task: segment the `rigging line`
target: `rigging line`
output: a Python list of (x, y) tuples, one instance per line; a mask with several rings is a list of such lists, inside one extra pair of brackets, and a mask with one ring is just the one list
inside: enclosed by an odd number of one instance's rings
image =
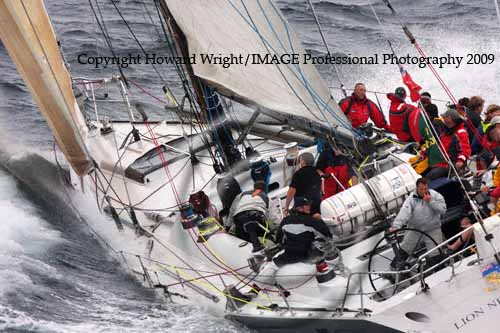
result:
[(147, 0), (144, 0), (142, 3), (147, 14), (150, 20), (150, 21), (154, 28), (159, 38), (160, 41), (161, 39), (161, 35), (156, 25), (153, 20), (152, 16), (146, 4)]
[[(189, 157), (186, 157), (186, 161), (182, 167), (179, 170), (172, 178), (172, 180), (168, 180), (153, 191), (151, 192), (145, 197), (141, 200), (136, 203), (134, 203), (133, 207), (138, 210), (154, 210), (152, 209), (147, 209), (136, 207), (137, 206), (142, 204), (151, 197), (164, 187), (170, 184), (184, 169), (190, 161)], [(169, 210), (167, 209), (178, 207), (178, 203), (177, 205), (161, 209), (153, 209), (156, 210)]]
[(393, 47), (389, 37), (386, 31), (384, 26), (381, 21), (374, 7), (373, 6), (372, 1), (370, 0), (369, 3), (371, 9), (378, 23), (378, 24), (382, 31), (382, 33), (384, 36), (388, 44), (393, 55), (397, 56), (397, 55)]
[(217, 119), (219, 123), (215, 123), (212, 113), (214, 110), (216, 111), (218, 107), (222, 105), (221, 98), (218, 98), (218, 103), (212, 107), (209, 107), (210, 100), (214, 105), (215, 103), (215, 99), (217, 92), (212, 88), (204, 84), (204, 95), (207, 105), (207, 113), (210, 121), (212, 125), (212, 130), (214, 131), (214, 135), (218, 140), (221, 146), (219, 147), (221, 148), (226, 160), (228, 160), (226, 153), (223, 148), (221, 139), (218, 134), (218, 128), (222, 127), (223, 130), (226, 137), (230, 142), (230, 144), (234, 146), (235, 143), (231, 133), (230, 131), (229, 133), (224, 121), (220, 121)]
[[(129, 256), (135, 257), (139, 256), (142, 260), (160, 265), (169, 267), (175, 269), (179, 269), (188, 271), (192, 271), (207, 274), (223, 274), (223, 273), (198, 269), (191, 268), (178, 266), (169, 264), (168, 263), (153, 259), (142, 256), (135, 253), (130, 252), (121, 250), (120, 253), (122, 253)], [(235, 269), (237, 271), (250, 267), (248, 265)]]
[[(331, 128), (335, 128), (324, 114), (323, 108), (343, 127), (356, 135), (359, 135), (358, 131), (352, 128), (352, 125), (337, 115), (331, 108), (313, 88), (308, 80), (304, 75), (300, 66), (294, 65), (298, 72), (298, 74), (291, 70), (291, 66), (287, 65), (287, 67), (290, 71), (302, 85), (310, 95), (312, 100), (321, 114), (325, 121), (329, 124)], [(266, 21), (271, 30), (284, 51), (287, 51), (279, 37), (262, 7), (259, 0), (256, 0)], [(286, 32), (289, 43), (293, 54), (294, 52), (289, 29), (287, 23), (279, 13), (277, 9), (271, 1), (270, 3), (282, 22)], [(265, 43), (270, 44), (262, 35), (258, 30), (254, 23), (254, 30)], [(318, 105), (318, 101), (324, 107), (322, 108)], [(317, 118), (309, 108), (308, 111)], [(271, 50), (275, 51), (273, 47), (271, 45)], [(246, 6), (243, 3), (243, 5), (246, 10)], [(284, 81), (287, 81), (286, 77)], [(330, 93), (330, 99), (332, 98)], [(249, 15), (250, 19), (253, 21)], [(282, 75), (284, 74), (280, 71)]]
[[(150, 236), (159, 244), (163, 247), (175, 257), (182, 263), (198, 274), (200, 276), (202, 276), (193, 266), (174, 251), (171, 249), (154, 234)], [(207, 279), (205, 278), (203, 279), (211, 286), (217, 290), (219, 290), (218, 288), (213, 285), (214, 284)]]
[[(269, 47), (270, 43), (266, 40), (258, 30), (245, 4), (241, 0), (241, 3), (247, 13), (250, 23), (236, 7), (228, 0), (230, 4), (250, 27), (260, 38), (262, 43), (269, 53), (271, 53)], [(293, 93), (311, 115), (319, 121), (318, 117), (314, 114), (304, 100), (299, 96), (297, 92), (286, 77), (280, 67), (276, 63), (275, 67), (277, 68), (285, 82), (292, 91)], [(292, 71), (288, 65), (287, 67), (290, 72), (300, 81), (296, 74), (293, 70)], [(313, 98), (313, 102), (318, 106), (315, 100)], [(275, 51), (273, 47), (271, 45), (271, 50)], [(324, 115), (322, 116), (326, 119)], [(282, 42), (278, 40), (280, 43)]]
[[(118, 144), (116, 138), (116, 133), (113, 129), (113, 139), (117, 156), (118, 160), (117, 161), (119, 164), (122, 171), (125, 172), (125, 170), (123, 167), (122, 158), (128, 147), (123, 149), (123, 153), (121, 155), (118, 148)], [(122, 179), (123, 181), (126, 194), (129, 205), (131, 205), (131, 201), (130, 194), (128, 189), (127, 182), (125, 175), (123, 175)], [(115, 171), (115, 166), (113, 169), (112, 177), (114, 175)]]
[[(328, 54), (329, 55), (331, 55), (330, 49), (323, 32), (323, 30), (321, 26), (314, 6), (312, 2), (312, 0), (308, 0), (310, 6), (317, 26), (323, 43), (325, 47)], [(344, 97), (347, 97), (347, 95), (344, 88), (344, 85), (341, 78), (340, 73), (336, 64), (334, 62), (333, 66), (335, 71), (337, 75), (337, 79), (339, 80), (340, 84), (340, 88), (344, 93)]]
[[(93, 4), (91, 0), (88, 0), (89, 5), (93, 13), (97, 23), (101, 31), (111, 53), (114, 58), (116, 58), (117, 57), (112, 45), (112, 43), (106, 28), (103, 16), (99, 5), (98, 0), (95, 0), (98, 11), (100, 16), (102, 20), (102, 26), (101, 24), (98, 17)], [(117, 67), (121, 77), (122, 77), (127, 86), (128, 86), (128, 84), (127, 79), (120, 65), (118, 64), (117, 63)]]
[[(392, 15), (398, 20), (405, 34), (408, 38), (411, 43), (415, 47), (422, 57), (427, 57), (425, 53), (418, 43), (417, 43), (416, 39), (406, 25), (404, 24), (399, 15), (392, 6), (388, 0), (383, 0), (386, 4), (390, 10)], [(429, 68), (442, 87), (455, 105), (459, 105), (456, 99), (449, 88), (439, 74), (432, 64), (428, 64)], [(485, 147), (481, 142), (481, 136), (478, 131), (467, 116), (465, 116), (466, 123), (471, 130), (474, 136), (481, 144), (481, 146), (491, 152), (488, 146)], [(384, 28), (381, 23), (370, 1), (370, 5), (377, 19), (382, 30), (384, 31)], [(401, 70), (402, 66), (397, 65)], [(393, 53), (395, 54), (393, 49)]]
[[(330, 99), (325, 102), (322, 97), (318, 95), (318, 94), (311, 85), (308, 79), (304, 75), (300, 66), (298, 65), (294, 65), (300, 75), (300, 78), (297, 78), (308, 92), (318, 108), (324, 118), (326, 119), (323, 113), (321, 108), (317, 104), (317, 99), (323, 105), (324, 109), (334, 117), (338, 123), (339, 123), (348, 130), (354, 133), (359, 136), (359, 132), (355, 129), (353, 129), (351, 124), (347, 121), (338, 116), (336, 113), (328, 104), (333, 98), (330, 92)], [(276, 14), (280, 19), (287, 35), (288, 42), (292, 50), (292, 53), (295, 53), (292, 41), (291, 40), (290, 30), (288, 26), (287, 22), (283, 17), (273, 2), (269, 0), (272, 7)], [(262, 7), (259, 0), (257, 1), (262, 13), (265, 18), (268, 25), (283, 49), (283, 50), (287, 51), (276, 32), (269, 19)], [(328, 124), (330, 122), (327, 120)]]
[(163, 169), (165, 170), (167, 177), (168, 180), (171, 180), (170, 184), (176, 201), (179, 206), (181, 203), (180, 197), (178, 192), (177, 191), (176, 187), (170, 172), (169, 167), (163, 153), (163, 151), (160, 144), (157, 140), (154, 133), (151, 128), (148, 122), (144, 122), (154, 143), (159, 154), (160, 159), (162, 163)]
[[(341, 118), (332, 110), (328, 104), (332, 98), (330, 93), (330, 99), (326, 102), (318, 95), (305, 76), (302, 71), (302, 68), (298, 65), (294, 65), (300, 77), (301, 78), (297, 77), (297, 74), (291, 71), (296, 77), (306, 90), (309, 94), (316, 107), (320, 112), (324, 119), (332, 128), (334, 127), (323, 113), (323, 109), (325, 110), (333, 116), (339, 124), (352, 132), (353, 131), (352, 126), (345, 121)], [(279, 17), (282, 23), (287, 35), (288, 43), (293, 53), (295, 53), (289, 30), (288, 25), (272, 2), (270, 0), (270, 3), (278, 17)], [(279, 44), (284, 51), (287, 51), (275, 30), (263, 8), (259, 0), (257, 0), (260, 9), (267, 23)], [(318, 104), (318, 98), (320, 103), (323, 107), (322, 109)]]
[[(135, 34), (133, 30), (119, 9), (114, 0), (109, 0), (115, 9), (125, 25), (133, 37), (133, 38), (145, 56), (147, 57), (147, 53), (142, 44), (139, 40)], [(164, 85), (164, 86), (168, 86), (166, 82), (161, 74), (154, 64), (151, 64), (152, 67)], [(178, 103), (174, 95), (172, 95), (173, 100), (178, 104)], [(97, 3), (98, 0), (96, 0)]]
[[(423, 57), (427, 57), (425, 53), (416, 40), (412, 33), (402, 21), (397, 13), (388, 0), (383, 0), (387, 5), (391, 11), (392, 15), (398, 20), (405, 34), (409, 39), (411, 43)], [(442, 87), (455, 105), (458, 105), (457, 101), (451, 91), (432, 64), (428, 64), (428, 66), (431, 71)], [(393, 54), (396, 56), (396, 54), (386, 33), (384, 27), (381, 22), (373, 6), (371, 0), (369, 3), (372, 10), (384, 35), (385, 36)], [(482, 146), (491, 152), (489, 147), (483, 145), (481, 141), (481, 137), (478, 131), (466, 115), (466, 123), (471, 130), (475, 138), (480, 142)], [(399, 65), (398, 66), (401, 70), (403, 66)], [(421, 108), (423, 111), (423, 106)], [(434, 131), (434, 127), (432, 126), (432, 127)]]
[[(385, 92), (370, 90), (366, 90), (367, 93), (370, 93), (377, 94), (385, 95), (389, 92)], [(450, 102), (447, 100), (437, 99), (433, 97), (432, 100), (445, 103), (443, 102)], [(334, 89), (338, 90), (341, 88), (337, 87), (329, 87), (330, 89)], [(346, 88), (346, 90), (351, 91), (355, 90), (351, 88)]]
[[(212, 160), (214, 164), (218, 163), (217, 159), (210, 146), (208, 137), (207, 130), (203, 128), (203, 123), (201, 117), (202, 116), (197, 104), (193, 101), (195, 100), (191, 89), (184, 69), (181, 65), (174, 62), (176, 69), (178, 75), (180, 79), (187, 97), (190, 107), (191, 111), (198, 123), (201, 133), (202, 139), (208, 147), (207, 149), (209, 152)], [(159, 17), (161, 27), (166, 40), (167, 44), (172, 55), (179, 56), (177, 49), (173, 45), (165, 28), (165, 24), (172, 36), (173, 32), (168, 24), (164, 20), (160, 12), (160, 9), (156, 0), (155, 5), (158, 17)], [(191, 126), (191, 130), (193, 130), (193, 126)], [(197, 132), (196, 127), (194, 132)], [(181, 117), (178, 115), (179, 119)]]
[[(251, 17), (249, 14), (247, 9), (243, 2), (241, 2), (244, 7), (250, 21), (246, 18), (234, 4), (229, 0), (228, 1), (233, 8), (240, 16), (260, 38), (262, 43), (269, 53), (269, 47), (270, 43), (261, 35)], [(292, 92), (305, 108), (316, 118), (317, 118), (315, 114), (311, 111), (309, 107), (305, 102), (298, 94), (297, 92), (291, 84), (286, 78), (280, 67), (276, 63), (276, 67), (280, 73), (285, 82), (291, 90)], [(289, 71), (300, 81), (294, 72), (289, 67)], [(275, 50), (271, 45), (271, 49)], [(280, 39), (277, 41), (281, 43)], [(283, 50), (287, 51), (286, 49)]]
[[(431, 134), (435, 139), (439, 149), (442, 155), (452, 171), (455, 175), (463, 190), (464, 190), (465, 196), (469, 202), (472, 209), (473, 213), (476, 218), (482, 225), (483, 221), (481, 215), (478, 210), (477, 206), (473, 202), (471, 197), (467, 191), (465, 186), (453, 162), (449, 156), (440, 138), (435, 134), (437, 133), (427, 113), (423, 110), (423, 105), (419, 101), (419, 107), (428, 128), (432, 128)], [(494, 250), (494, 245), (490, 243)], [(486, 230), (484, 230), (486, 235)]]
[[(198, 244), (199, 244), (194, 238), (192, 234), (195, 231), (191, 229), (188, 232), (192, 241), (202, 255), (211, 262), (218, 267), (223, 270), (226, 274), (230, 274), (237, 280), (241, 283), (245, 283), (244, 280), (249, 276), (240, 275), (243, 277), (243, 281), (239, 276), (240, 276), (234, 269), (224, 262), (224, 260), (219, 257), (216, 252), (212, 250), (208, 243), (203, 235), (200, 235), (203, 241), (202, 243), (205, 248), (215, 259), (215, 260), (209, 257), (208, 254), (203, 251)], [(252, 286), (251, 289), (256, 291)], [(216, 259), (219, 263), (215, 262)]]
[[(102, 171), (99, 166), (95, 162), (95, 168), (100, 174), (104, 179), (107, 184), (109, 189), (111, 189), (116, 198), (110, 197), (113, 201), (120, 203), (124, 208), (127, 207), (127, 204), (123, 202), (118, 194), (107, 178)], [(101, 188), (104, 189), (104, 187), (101, 181), (101, 177), (97, 177), (98, 180), (101, 185)], [(106, 192), (102, 191), (104, 195), (107, 195), (107, 190)]]
[[(229, 119), (232, 123), (236, 125), (236, 132), (240, 137), (243, 132), (243, 130), (237, 118), (234, 110), (233, 103), (230, 104), (230, 105), (226, 102), (226, 98), (223, 96), (219, 95), (219, 99), (222, 104), (224, 109), (227, 110), (227, 114), (229, 117)], [(246, 138), (242, 143), (245, 148), (245, 140), (250, 147), (252, 145), (251, 144)]]
[(497, 17), (500, 23), (500, 10), (498, 2), (498, 0), (493, 0), (494, 4), (495, 4), (495, 8), (497, 16)]
[[(190, 105), (191, 112), (194, 116), (198, 123), (201, 132), (200, 134), (202, 139), (208, 148), (207, 149), (212, 159), (213, 163), (217, 163), (217, 160), (210, 147), (210, 146), (206, 131), (203, 129), (203, 125), (200, 117), (198, 111), (198, 106), (194, 102), (193, 95), (186, 76), (183, 67), (175, 62), (176, 71), (180, 79), (187, 97), (188, 101)], [(162, 16), (159, 9), (157, 1), (155, 1), (155, 5), (162, 29), (164, 35), (168, 46), (171, 53), (178, 56), (177, 50), (173, 47), (166, 30)], [(198, 135), (198, 130), (191, 125), (191, 131), (195, 131)], [(182, 122), (182, 120), (179, 114), (176, 114)], [(167, 25), (169, 29), (170, 33), (172, 33), (169, 26)]]

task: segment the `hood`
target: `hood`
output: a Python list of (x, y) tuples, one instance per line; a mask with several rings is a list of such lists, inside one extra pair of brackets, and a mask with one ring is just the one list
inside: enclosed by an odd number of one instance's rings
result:
[(405, 101), (395, 94), (393, 93), (387, 93), (386, 95), (389, 100), (394, 103), (405, 103)]

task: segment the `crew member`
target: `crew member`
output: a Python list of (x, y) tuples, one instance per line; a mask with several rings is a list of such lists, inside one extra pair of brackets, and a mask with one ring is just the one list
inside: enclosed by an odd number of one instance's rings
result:
[[(486, 131), (485, 135), (483, 137), (483, 145), (488, 154), (494, 154), (498, 160), (500, 157), (500, 116), (497, 116), (490, 120), (490, 125)], [(493, 206), (492, 214), (496, 214), (499, 210), (498, 206), (498, 202), (500, 198), (500, 165), (496, 170), (493, 177), (493, 184), (494, 188), (490, 190), (489, 186), (484, 186), (481, 190), (484, 192), (489, 192), (490, 196), (491, 202)], [(479, 172), (480, 176), (488, 169), (484, 169)]]
[[(467, 161), (471, 154), (471, 150), (468, 135), (464, 125), (463, 119), (456, 109), (449, 109), (443, 114), (444, 130), (441, 134), (440, 139), (444, 150), (455, 167), (459, 171), (465, 167)], [(446, 177), (448, 173), (448, 162), (442, 155), (440, 151), (439, 156), (432, 161), (429, 155), (429, 165), (431, 166), (431, 170), (425, 175), (430, 181), (441, 177)]]
[(436, 105), (432, 103), (431, 94), (428, 92), (424, 92), (421, 94), (421, 98), (420, 100), (431, 122), (436, 118), (438, 118), (439, 114), (438, 113), (438, 109)]
[(491, 124), (491, 120), (495, 117), (500, 115), (500, 106), (494, 104), (490, 104), (486, 110), (485, 117), (484, 121), (481, 121), (481, 125), (477, 128), (477, 133), (479, 137), (474, 137), (471, 147), (472, 151), (472, 155), (475, 155), (479, 153), (483, 150), (482, 142), (484, 135)]
[(265, 191), (266, 187), (266, 183), (262, 181), (255, 182), (253, 191), (249, 191), (243, 192), (236, 197), (231, 207), (230, 213), (230, 217), (235, 226), (235, 236), (251, 242), (253, 246), (252, 252), (257, 252), (263, 249), (264, 247), (260, 242), (258, 237), (263, 235), (267, 229), (266, 223), (266, 219), (269, 207), (269, 200)]
[(214, 217), (218, 219), (218, 215), (216, 207), (211, 203), (207, 195), (203, 191), (200, 191), (190, 194), (189, 198), (189, 202), (193, 205), (194, 212), (200, 215), (204, 218), (210, 217)]
[(388, 93), (387, 97), (391, 102), (389, 112), (389, 116), (390, 126), (393, 133), (397, 136), (398, 140), (405, 142), (415, 141), (414, 140), (411, 134), (409, 126), (409, 118), (411, 113), (418, 109), (414, 106), (406, 103), (405, 100), (407, 95), (406, 90), (402, 87), (397, 87), (394, 93)]
[(471, 145), (474, 139), (477, 132), (476, 130), (481, 124), (481, 114), (483, 110), (484, 106), (484, 99), (479, 96), (474, 96), (470, 98), (470, 99), (465, 109), (467, 120), (466, 127)]
[(357, 83), (354, 88), (354, 91), (352, 95), (341, 100), (339, 106), (350, 121), (353, 127), (357, 128), (366, 123), (370, 117), (372, 121), (373, 121), (376, 127), (388, 130), (390, 131), (390, 127), (387, 123), (383, 114), (374, 102), (366, 97), (366, 86), (362, 83)]
[(320, 217), (321, 189), (321, 178), (314, 167), (314, 156), (308, 152), (304, 152), (299, 157), (299, 161), (300, 169), (295, 172), (288, 190), (284, 210), (286, 215), (292, 199), (299, 197), (306, 197), (311, 203), (311, 211), (314, 217)]
[(319, 155), (316, 165), (316, 170), (324, 179), (322, 200), (334, 195), (358, 183), (358, 179), (352, 168), (349, 164), (348, 159), (340, 153), (336, 153), (329, 145)]
[(270, 261), (265, 264), (261, 270), (256, 280), (262, 283), (273, 284), (275, 272), (281, 267), (285, 265), (305, 261), (308, 257), (313, 241), (318, 237), (332, 241), (332, 235), (328, 227), (324, 221), (311, 216), (311, 202), (304, 197), (296, 197), (294, 204), (294, 208), (287, 217), (284, 218), (278, 229), (276, 239), (277, 243), (283, 245), (284, 252), (279, 253)]
[[(391, 232), (401, 228), (405, 225), (409, 228), (416, 229), (425, 232), (435, 240), (438, 245), (443, 241), (441, 229), (441, 216), (447, 211), (446, 203), (442, 195), (428, 187), (429, 181), (425, 178), (419, 178), (416, 183), (416, 191), (412, 194), (408, 196), (389, 230)], [(417, 232), (408, 231), (405, 235), (401, 247), (403, 251), (403, 260), (418, 247), (419, 238), (424, 241), (427, 250), (430, 250), (436, 246), (428, 237), (421, 237)], [(440, 251), (434, 251), (429, 255), (432, 257), (437, 255)]]

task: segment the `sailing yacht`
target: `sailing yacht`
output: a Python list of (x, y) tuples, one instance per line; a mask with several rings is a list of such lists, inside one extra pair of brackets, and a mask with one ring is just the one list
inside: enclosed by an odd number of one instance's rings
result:
[[(185, 97), (179, 98), (165, 85), (165, 105), (178, 117), (178, 121), (149, 121), (148, 110), (131, 102), (128, 94), (131, 87), (146, 91), (122, 74), (111, 78), (71, 78), (43, 2), (27, 0), (0, 1), (0, 37), (51, 129), (58, 146), (69, 165), (69, 180), (61, 169), (61, 179), (67, 180), (64, 190), (76, 211), (79, 204), (75, 198), (93, 200), (110, 224), (94, 230), (105, 240), (112, 240), (111, 250), (127, 269), (148, 287), (157, 289), (167, 301), (199, 304), (252, 328), (266, 331), (295, 330), (318, 332), (442, 332), (494, 330), (500, 302), (495, 261), (500, 219), (494, 216), (473, 227), (477, 248), (476, 255), (465, 257), (464, 252), (442, 257), (442, 261), (429, 266), (430, 253), (446, 248), (446, 243), (436, 245), (435, 249), (417, 249), (404, 269), (396, 272), (389, 270), (389, 263), (394, 257), (393, 245), (404, 235), (404, 230), (390, 238), (383, 231), (408, 194), (414, 191), (417, 175), (407, 161), (410, 156), (405, 147), (367, 129), (353, 129), (314, 66), (309, 64), (279, 62), (271, 65), (236, 63), (228, 67), (199, 61), (179, 64), (178, 73), (185, 88)], [(336, 236), (336, 246), (319, 244), (320, 261), (285, 265), (277, 274), (275, 284), (257, 291), (259, 263), (272, 255), (273, 247), (256, 256), (250, 244), (224, 230), (225, 214), (236, 194), (251, 187), (256, 179), (266, 180), (271, 204), (270, 231), (278, 225), (283, 215), (283, 204), (292, 174), (298, 168), (297, 157), (300, 152), (317, 153), (314, 138), (323, 138), (358, 162), (363, 182), (322, 202), (322, 215)], [(173, 43), (172, 55), (184, 58), (199, 54), (240, 54), (244, 60), (254, 54), (306, 54), (294, 32), (272, 0), (235, 1), (213, 0), (195, 1), (161, 0), (156, 3), (164, 32)], [(129, 121), (115, 121), (101, 114), (95, 102), (97, 85), (114, 86), (119, 92)], [(209, 199), (204, 208), (216, 207), (221, 216), (197, 214), (190, 199), (202, 191)], [(248, 114), (242, 121), (231, 112), (233, 102), (242, 105)], [(96, 22), (104, 24), (96, 13)]]

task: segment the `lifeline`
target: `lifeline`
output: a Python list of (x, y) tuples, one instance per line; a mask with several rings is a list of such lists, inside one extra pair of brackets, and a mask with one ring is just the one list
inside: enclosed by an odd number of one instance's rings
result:
[(342, 65), (351, 65), (366, 64), (370, 65), (374, 64), (405, 65), (418, 65), (419, 68), (424, 68), (430, 64), (435, 65), (442, 69), (446, 65), (453, 65), (458, 69), (464, 58), (463, 56), (453, 56), (448, 53), (445, 55), (437, 57), (437, 56), (422, 57), (406, 55), (398, 57), (391, 53), (384, 53), (382, 54), (375, 54), (371, 56), (354, 56), (342, 54), (343, 55), (336, 54), (316, 57), (309, 54), (305, 54), (303, 59), (305, 64), (319, 64)]

